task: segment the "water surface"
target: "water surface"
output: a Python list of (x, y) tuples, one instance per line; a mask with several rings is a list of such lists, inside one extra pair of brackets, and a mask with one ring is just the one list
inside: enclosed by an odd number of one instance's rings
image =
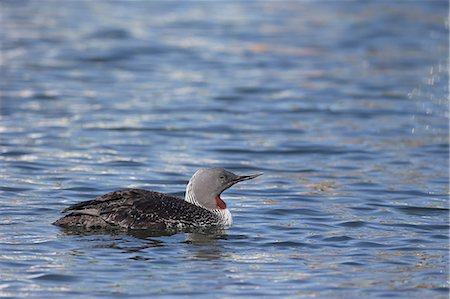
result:
[[(51, 1), (2, 1), (1, 15), (0, 196), (0, 296), (14, 298), (119, 298), (180, 297), (219, 298), (241, 297), (292, 298), (448, 298), (449, 161), (448, 98), (448, 1), (282, 2), (198, 2), (181, 3), (150, 1), (71, 1), (61, 4)], [(144, 232), (116, 233), (90, 233), (65, 231), (51, 225), (65, 206), (121, 188), (132, 187), (152, 189), (182, 197), (189, 177), (200, 167), (223, 167), (240, 174), (264, 171), (264, 176), (229, 189), (222, 197), (233, 212), (234, 226), (226, 230), (157, 235)]]

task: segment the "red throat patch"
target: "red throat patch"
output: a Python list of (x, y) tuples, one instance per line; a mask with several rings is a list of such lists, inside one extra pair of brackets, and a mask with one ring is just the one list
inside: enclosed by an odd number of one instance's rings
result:
[(227, 207), (225, 202), (220, 198), (220, 195), (217, 195), (216, 198), (216, 205), (221, 209), (226, 209), (226, 207)]

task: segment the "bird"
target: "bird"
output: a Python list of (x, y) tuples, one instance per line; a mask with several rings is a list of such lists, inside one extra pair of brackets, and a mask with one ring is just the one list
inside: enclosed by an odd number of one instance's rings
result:
[(220, 194), (237, 183), (256, 178), (263, 173), (259, 173), (248, 175), (237, 175), (222, 168), (203, 168), (196, 171), (187, 184), (184, 199), (158, 192), (141, 189), (126, 189), (110, 192), (91, 200), (80, 202), (70, 206), (61, 212), (67, 214), (52, 224), (65, 228), (104, 229), (112, 228), (127, 229), (145, 229), (158, 230), (181, 229), (200, 227), (230, 227), (233, 222), (231, 213)]

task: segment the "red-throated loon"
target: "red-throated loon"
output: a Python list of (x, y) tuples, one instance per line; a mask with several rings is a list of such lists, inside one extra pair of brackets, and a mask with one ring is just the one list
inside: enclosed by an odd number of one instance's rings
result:
[(64, 227), (102, 228), (151, 229), (163, 230), (165, 229), (214, 226), (225, 227), (232, 225), (232, 216), (225, 203), (220, 196), (222, 192), (239, 182), (252, 179), (263, 174), (244, 175), (240, 176), (220, 168), (199, 169), (191, 178), (186, 188), (185, 200), (158, 192), (139, 189), (128, 189), (111, 192), (89, 201), (80, 202), (65, 209), (62, 213), (69, 213), (52, 224)]

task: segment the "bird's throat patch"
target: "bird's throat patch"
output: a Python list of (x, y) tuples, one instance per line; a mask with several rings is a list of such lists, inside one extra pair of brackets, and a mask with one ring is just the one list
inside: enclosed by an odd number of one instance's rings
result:
[(216, 198), (216, 205), (221, 209), (226, 209), (226, 207), (227, 207), (225, 202), (220, 198), (220, 195), (217, 195)]

